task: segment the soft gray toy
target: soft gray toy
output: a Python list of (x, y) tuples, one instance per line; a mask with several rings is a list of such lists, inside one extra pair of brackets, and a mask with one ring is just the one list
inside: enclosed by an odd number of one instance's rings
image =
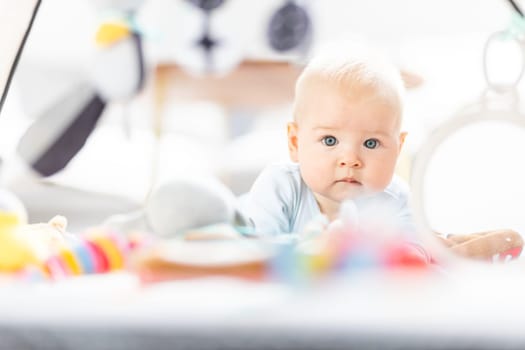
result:
[(247, 221), (237, 209), (237, 199), (227, 187), (213, 177), (203, 179), (177, 179), (162, 184), (153, 191), (146, 203), (143, 210), (123, 215), (116, 215), (109, 218), (105, 224), (110, 227), (124, 231), (135, 230), (146, 230), (162, 237), (172, 237), (180, 235), (189, 230), (220, 224), (228, 224), (234, 227), (248, 227)]

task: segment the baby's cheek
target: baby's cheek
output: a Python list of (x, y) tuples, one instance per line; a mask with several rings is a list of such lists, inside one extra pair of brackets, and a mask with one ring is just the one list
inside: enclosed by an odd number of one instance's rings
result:
[(393, 170), (389, 171), (379, 171), (374, 173), (370, 175), (368, 186), (371, 190), (376, 191), (383, 191), (390, 183), (392, 179), (393, 174)]
[(328, 175), (324, 172), (322, 168), (314, 166), (301, 166), (301, 172), (302, 178), (306, 185), (314, 191), (320, 191), (324, 189), (326, 180)]

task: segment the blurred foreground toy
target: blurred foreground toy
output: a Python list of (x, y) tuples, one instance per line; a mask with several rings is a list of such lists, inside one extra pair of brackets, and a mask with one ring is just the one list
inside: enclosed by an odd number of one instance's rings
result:
[[(307, 232), (299, 234), (285, 234), (274, 236), (253, 235), (247, 222), (237, 211), (235, 198), (229, 189), (211, 177), (207, 180), (185, 179), (174, 180), (158, 187), (152, 194), (142, 213), (129, 217), (121, 217), (120, 228), (125, 223), (130, 228), (138, 228), (141, 222), (151, 229), (157, 238), (153, 245), (137, 254), (132, 260), (131, 267), (146, 283), (168, 279), (183, 279), (217, 275), (250, 279), (274, 279), (287, 282), (313, 281), (326, 276), (344, 275), (353, 270), (368, 268), (386, 270), (401, 268), (425, 268), (431, 259), (420, 246), (407, 240), (395, 223), (387, 209), (378, 210), (378, 203), (374, 203), (373, 220), (368, 217), (368, 211), (360, 212), (362, 221), (357, 226), (358, 214), (349, 202), (341, 213), (342, 218), (325, 227), (323, 222), (311, 226), (324, 232)], [(118, 226), (118, 218), (113, 218), (112, 224)]]
[(131, 236), (125, 236), (121, 234), (101, 228), (92, 228), (75, 237), (68, 244), (63, 246), (47, 259), (43, 263), (45, 270), (50, 278), (54, 279), (87, 274), (104, 273), (122, 269), (126, 267), (129, 254), (140, 245), (140, 238)]
[(387, 272), (402, 269), (418, 270), (425, 269), (429, 263), (429, 258), (421, 247), (401, 239), (397, 236), (382, 240), (377, 240), (374, 235), (362, 230), (356, 230), (351, 227), (335, 224), (328, 231), (317, 237), (303, 241), (297, 241), (295, 236), (286, 234), (276, 237), (242, 238), (231, 240), (207, 240), (191, 241), (182, 237), (158, 240), (154, 246), (138, 255), (132, 260), (131, 267), (144, 282), (154, 282), (173, 279), (181, 279), (222, 276), (252, 280), (274, 280), (295, 285), (302, 285), (321, 280), (328, 277), (344, 277), (358, 270), (373, 269)]
[(141, 245), (140, 236), (127, 236), (102, 228), (92, 228), (78, 235), (74, 235), (66, 231), (67, 221), (65, 217), (56, 216), (47, 223), (25, 224), (21, 225), (13, 214), (6, 214), (0, 213), (0, 273), (17, 275), (22, 279), (54, 280), (77, 275), (97, 273), (104, 273), (125, 268), (128, 254)]
[(261, 241), (248, 239), (240, 240), (211, 240), (187, 241), (179, 239), (159, 240), (155, 246), (134, 256), (131, 262), (131, 269), (137, 273), (143, 282), (147, 283), (171, 280), (198, 278), (214, 276), (223, 276), (253, 280), (265, 280), (268, 276), (268, 267), (273, 255), (273, 250), (271, 246)]
[(295, 248), (292, 243), (280, 244), (271, 265), (272, 275), (296, 284), (302, 284), (332, 276), (344, 276), (360, 270), (380, 270), (386, 272), (397, 270), (418, 270), (425, 269), (429, 266), (430, 258), (426, 251), (419, 245), (402, 238), (402, 234), (384, 235), (378, 227), (358, 227), (335, 221), (321, 234), (315, 238), (301, 242)]

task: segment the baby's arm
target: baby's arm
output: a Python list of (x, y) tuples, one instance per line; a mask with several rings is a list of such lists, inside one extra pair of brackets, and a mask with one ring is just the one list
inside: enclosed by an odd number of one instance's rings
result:
[(260, 235), (290, 233), (290, 215), (293, 198), (293, 188), (291, 182), (288, 178), (286, 173), (276, 166), (271, 166), (262, 171), (254, 183), (250, 191), (244, 196), (240, 202), (240, 211), (247, 217), (248, 217), (255, 227), (255, 233)]

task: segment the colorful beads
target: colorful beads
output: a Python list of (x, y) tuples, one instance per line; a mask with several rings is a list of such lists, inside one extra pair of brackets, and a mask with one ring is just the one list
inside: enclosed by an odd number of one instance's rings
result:
[(99, 247), (102, 255), (106, 257), (108, 270), (113, 270), (122, 269), (124, 266), (124, 258), (123, 254), (119, 249), (116, 243), (111, 237), (103, 236), (99, 236), (92, 239), (91, 241), (94, 245)]
[(327, 276), (351, 274), (355, 270), (373, 269), (390, 270), (401, 268), (426, 268), (430, 261), (429, 255), (418, 245), (407, 241), (401, 234), (389, 236), (375, 235), (375, 233), (346, 227), (342, 227), (323, 234), (312, 240), (297, 244), (293, 242), (277, 245), (273, 258), (270, 262), (270, 273), (273, 278), (300, 286)]
[(130, 240), (125, 236), (112, 232), (101, 229), (93, 229), (77, 237), (68, 240), (68, 244), (63, 247), (56, 253), (41, 263), (42, 269), (47, 277), (51, 279), (61, 279), (71, 276), (75, 276), (87, 274), (104, 273), (125, 268), (126, 264), (126, 258), (130, 251), (139, 247), (141, 243), (135, 238)]
[(85, 244), (75, 244), (72, 248), (73, 255), (75, 256), (80, 267), (81, 273), (84, 274), (97, 273), (96, 266), (96, 262), (93, 254), (89, 247)]
[(102, 273), (108, 271), (109, 271), (109, 263), (108, 259), (105, 255), (103, 250), (97, 245), (94, 242), (90, 241), (86, 241), (86, 248), (90, 250), (95, 268), (96, 273)]
[(62, 261), (68, 274), (75, 275), (79, 275), (83, 273), (82, 268), (74, 252), (70, 249), (62, 249), (58, 254), (58, 258)]
[(68, 272), (65, 263), (57, 256), (50, 256), (44, 263), (44, 267), (47, 273), (48, 277), (55, 279), (65, 278), (68, 274)]

